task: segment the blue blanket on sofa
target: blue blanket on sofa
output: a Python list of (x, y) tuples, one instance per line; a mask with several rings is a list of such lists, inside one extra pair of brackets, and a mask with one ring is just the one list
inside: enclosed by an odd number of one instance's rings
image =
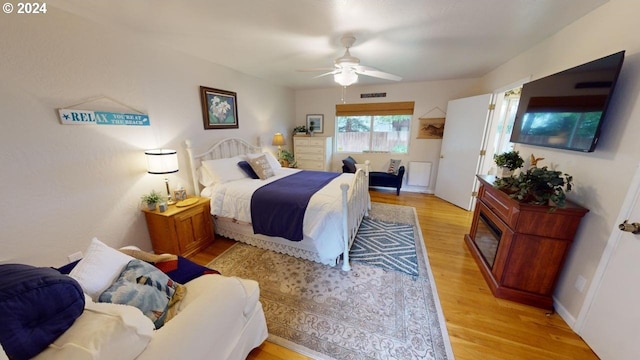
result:
[(301, 171), (270, 183), (261, 187), (254, 192), (251, 201), (251, 216), (254, 233), (259, 234), (282, 237), (294, 241), (301, 241), (303, 237), (303, 221), (306, 209), (311, 197), (319, 190), (340, 174), (336, 173), (315, 171)]

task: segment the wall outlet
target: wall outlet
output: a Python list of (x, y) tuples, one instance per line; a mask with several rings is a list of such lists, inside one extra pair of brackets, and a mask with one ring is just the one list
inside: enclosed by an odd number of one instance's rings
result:
[(84, 254), (80, 251), (77, 252), (69, 255), (68, 254), (68, 258), (69, 262), (73, 262), (82, 259), (83, 255)]
[(585, 278), (583, 276), (579, 275), (574, 285), (577, 290), (581, 293), (583, 293), (587, 282)]

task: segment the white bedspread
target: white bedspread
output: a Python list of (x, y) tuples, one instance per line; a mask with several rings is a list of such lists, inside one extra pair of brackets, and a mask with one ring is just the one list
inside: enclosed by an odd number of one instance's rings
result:
[[(352, 184), (354, 174), (346, 173), (340, 175), (312, 196), (306, 211), (303, 224), (303, 231), (305, 239), (309, 238), (313, 240), (314, 246), (322, 259), (334, 259), (342, 253), (344, 248), (342, 237), (342, 195), (340, 187), (342, 183)], [(300, 171), (296, 169), (280, 168), (275, 170), (276, 176), (263, 180), (247, 178), (215, 185), (202, 191), (202, 196), (211, 196), (211, 214), (219, 217), (235, 219), (242, 222), (251, 223), (251, 216), (250, 205), (253, 192), (261, 186)]]

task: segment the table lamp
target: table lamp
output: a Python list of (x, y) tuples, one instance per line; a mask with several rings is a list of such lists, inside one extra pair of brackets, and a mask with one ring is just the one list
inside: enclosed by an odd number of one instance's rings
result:
[[(157, 174), (164, 175), (177, 172), (179, 171), (177, 153), (175, 150), (165, 149), (155, 149), (153, 150), (146, 150), (145, 153), (147, 161), (147, 172), (151, 174)], [(167, 194), (167, 204), (174, 204), (170, 191), (168, 177), (164, 178)]]
[(274, 134), (273, 140), (272, 141), (272, 145), (274, 146), (278, 146), (278, 159), (280, 159), (281, 153), (281, 149), (282, 145), (286, 145), (285, 139), (282, 133), (277, 132), (279, 133)]

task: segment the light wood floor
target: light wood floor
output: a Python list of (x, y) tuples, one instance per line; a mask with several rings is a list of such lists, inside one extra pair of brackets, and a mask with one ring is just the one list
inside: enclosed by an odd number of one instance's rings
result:
[[(463, 237), (469, 230), (473, 214), (431, 195), (403, 192), (397, 197), (395, 191), (371, 190), (371, 199), (375, 202), (412, 206), (416, 208), (437, 290), (444, 314), (455, 358), (459, 360), (502, 360), (535, 360), (540, 359), (567, 360), (598, 359), (582, 339), (573, 332), (558, 314), (546, 316), (546, 311), (493, 297), (480, 272), (464, 243)], [(309, 358), (271, 343), (266, 342), (249, 355), (249, 360), (292, 360)], [(213, 245), (191, 259), (204, 265), (232, 245), (233, 241), (218, 237)]]

